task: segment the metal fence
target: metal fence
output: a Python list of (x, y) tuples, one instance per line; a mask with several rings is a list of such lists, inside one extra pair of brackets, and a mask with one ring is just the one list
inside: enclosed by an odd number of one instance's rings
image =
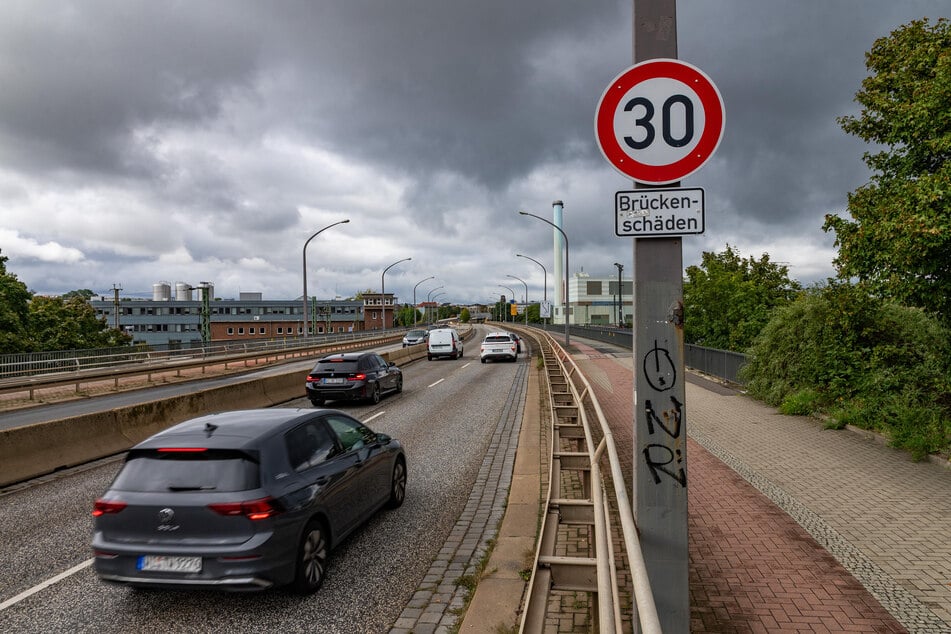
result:
[(121, 347), (0, 355), (0, 380), (28, 377), (53, 373), (98, 369), (118, 366), (129, 363), (143, 364), (257, 352), (268, 353), (278, 353), (330, 343), (336, 343), (403, 332), (405, 328), (396, 329), (327, 334), (317, 336), (260, 340), (247, 340), (203, 345), (199, 342), (180, 345), (137, 345)]
[[(744, 384), (739, 373), (747, 359), (745, 354), (737, 352), (704, 347), (691, 344), (684, 344), (685, 365), (706, 374), (712, 375), (740, 385)], [(630, 329), (569, 326), (569, 332), (571, 336), (605, 342), (629, 349), (633, 349), (633, 335)], [(564, 332), (564, 325), (549, 325), (544, 329), (554, 335)], [(536, 323), (532, 326), (539, 327)]]

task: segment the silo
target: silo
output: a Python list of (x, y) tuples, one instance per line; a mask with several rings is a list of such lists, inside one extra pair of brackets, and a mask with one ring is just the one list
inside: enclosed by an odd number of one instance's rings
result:
[(190, 284), (183, 282), (176, 282), (176, 291), (175, 295), (176, 301), (192, 301), (192, 288)]
[(170, 301), (171, 297), (171, 286), (169, 282), (165, 281), (161, 281), (153, 284), (153, 301)]

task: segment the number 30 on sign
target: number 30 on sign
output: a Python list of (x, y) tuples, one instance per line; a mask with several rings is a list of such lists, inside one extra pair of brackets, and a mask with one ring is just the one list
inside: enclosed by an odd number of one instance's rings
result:
[(645, 184), (660, 185), (675, 182), (697, 171), (712, 155), (721, 140), (725, 122), (723, 102), (720, 93), (709, 77), (696, 67), (676, 59), (654, 59), (634, 65), (616, 77), (607, 88), (599, 101), (595, 121), (596, 138), (603, 155), (623, 175)]

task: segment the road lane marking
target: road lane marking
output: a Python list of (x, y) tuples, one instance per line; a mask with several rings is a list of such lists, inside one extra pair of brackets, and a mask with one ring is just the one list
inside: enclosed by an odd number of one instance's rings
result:
[(445, 378), (442, 378), (437, 381), (427, 386), (428, 387), (433, 387), (436, 385), (437, 385), (445, 380)]
[(50, 579), (39, 584), (1, 603), (0, 604), (0, 613), (8, 608), (58, 582), (88, 567), (93, 563), (94, 559), (91, 558), (83, 562)]
[(374, 414), (363, 421), (364, 423), (368, 423), (376, 418), (385, 414), (385, 410), (384, 410)]

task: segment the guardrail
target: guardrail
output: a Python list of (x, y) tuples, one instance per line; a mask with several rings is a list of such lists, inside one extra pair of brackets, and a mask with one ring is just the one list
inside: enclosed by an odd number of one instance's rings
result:
[(234, 341), (184, 346), (134, 346), (81, 350), (73, 350), (0, 355), (0, 381), (45, 374), (117, 367), (126, 364), (159, 363), (184, 359), (219, 357), (229, 355), (255, 353), (280, 353), (335, 343), (402, 334), (409, 329), (396, 329), (328, 334), (310, 337)]
[[(526, 632), (540, 632), (544, 630), (551, 591), (581, 591), (596, 594), (598, 602), (596, 631), (611, 633), (622, 630), (621, 604), (608, 504), (601, 475), (600, 461), (607, 453), (628, 564), (632, 575), (634, 599), (632, 618), (640, 623), (640, 631), (649, 634), (659, 634), (661, 629), (612, 433), (591, 386), (564, 349), (548, 333), (530, 331), (540, 344), (549, 381), (551, 425), (551, 464), (546, 507), (520, 630)], [(566, 526), (580, 526), (593, 528), (595, 556), (572, 555), (558, 544), (559, 535)], [(570, 498), (563, 490), (562, 481), (570, 478), (571, 473), (580, 485), (581, 498)], [(593, 409), (602, 439), (595, 445), (587, 407)]]
[[(386, 344), (397, 340), (403, 331), (366, 331), (352, 335), (295, 340), (297, 345), (265, 345), (269, 342), (216, 345), (200, 348), (179, 350), (173, 355), (168, 351), (145, 351), (134, 353), (97, 355), (78, 367), (31, 374), (26, 372), (0, 378), (0, 394), (28, 393), (30, 401), (34, 400), (37, 391), (67, 385), (75, 385), (76, 392), (80, 392), (81, 386), (104, 381), (113, 381), (114, 389), (118, 390), (120, 379), (144, 374), (150, 384), (153, 374), (165, 373), (172, 370), (179, 374), (184, 370), (201, 368), (203, 374), (206, 367), (221, 365), (228, 369), (229, 364), (257, 362), (263, 357), (266, 361), (309, 356), (318, 352), (330, 352)], [(64, 364), (67, 358), (62, 356), (57, 362), (59, 366), (68, 368), (71, 364)]]

